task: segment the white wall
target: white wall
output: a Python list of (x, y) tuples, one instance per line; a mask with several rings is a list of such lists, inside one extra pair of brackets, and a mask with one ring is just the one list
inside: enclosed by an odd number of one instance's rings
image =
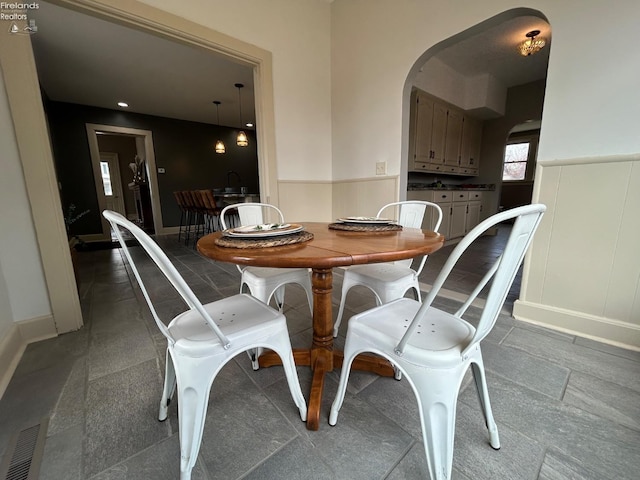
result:
[[(508, 9), (520, 7), (521, 1), (495, 0), (485, 2), (453, 1), (415, 1), (371, 2), (352, 0), (338, 0), (332, 4), (333, 140), (334, 179), (370, 176), (371, 158), (390, 157), (389, 173), (399, 173), (401, 136), (399, 132), (404, 81), (417, 59), (426, 51), (439, 42)], [(640, 4), (634, 0), (617, 1), (614, 8), (605, 2), (589, 2), (587, 9), (582, 1), (533, 0), (526, 5), (542, 12), (549, 20), (553, 32), (540, 151), (542, 157), (547, 159), (639, 151), (640, 138), (638, 134), (640, 91), (637, 87), (640, 50), (628, 47), (634, 44)]]
[(5, 335), (12, 323), (49, 315), (51, 311), (32, 219), (20, 159), (18, 153), (13, 125), (8, 103), (3, 79), (0, 74), (0, 143), (2, 174), (0, 178), (0, 278), (0, 303), (0, 339)]
[[(574, 174), (581, 184), (597, 188), (599, 196), (619, 199), (606, 205), (616, 212), (628, 211), (624, 202), (636, 197), (620, 197), (617, 186), (599, 183), (597, 169), (584, 169), (578, 165), (589, 163), (588, 157), (636, 154), (640, 153), (640, 91), (637, 87), (640, 74), (640, 50), (628, 47), (637, 41), (636, 21), (640, 16), (640, 3), (635, 0), (615, 1), (615, 7), (606, 2), (531, 0), (526, 6), (538, 10), (547, 17), (553, 32), (538, 158), (548, 164), (565, 159), (579, 160), (562, 168), (567, 181), (546, 187), (547, 178), (539, 176), (535, 197), (549, 202), (572, 195), (571, 205), (588, 204), (591, 189), (570, 187)], [(408, 112), (408, 91), (404, 81), (415, 72), (417, 60), (433, 45), (507, 10), (522, 6), (517, 0), (466, 1), (423, 1), (368, 2), (361, 0), (338, 0), (332, 4), (332, 38), (333, 158), (334, 180), (370, 176), (372, 159), (388, 158), (388, 174), (400, 174), (402, 151), (407, 146)], [(607, 279), (606, 288), (608, 292), (627, 292), (624, 301), (628, 309), (637, 304), (637, 293), (629, 290), (627, 282), (638, 285), (638, 274), (613, 275), (598, 257), (623, 261), (614, 254), (624, 237), (640, 235), (638, 223), (629, 224), (620, 213), (614, 225), (607, 223), (607, 242), (574, 242), (572, 256), (583, 256), (584, 262), (558, 264), (535, 248), (527, 265), (545, 269), (545, 276), (556, 279), (552, 313), (567, 310), (575, 320), (567, 330), (619, 344), (624, 331), (629, 345), (640, 349), (640, 319), (630, 319), (611, 308), (596, 308), (576, 303), (572, 282), (579, 278)], [(539, 322), (563, 328), (548, 311), (551, 296), (532, 296), (542, 277), (525, 268), (523, 299)], [(543, 221), (543, 226), (550, 229), (547, 236), (541, 235), (538, 245), (545, 239), (556, 255), (565, 231), (552, 210)], [(573, 225), (572, 239), (590, 238), (600, 220)], [(616, 336), (608, 336), (611, 325), (616, 325)], [(599, 325), (595, 329), (587, 326), (588, 322)], [(613, 157), (613, 162), (626, 160)], [(636, 212), (640, 205), (631, 205)], [(638, 160), (625, 159), (632, 164)]]
[(272, 52), (275, 114), (276, 148), (279, 180), (331, 180), (331, 147), (330, 4), (322, 0), (194, 0), (179, 2), (168, 0), (147, 0), (143, 2)]

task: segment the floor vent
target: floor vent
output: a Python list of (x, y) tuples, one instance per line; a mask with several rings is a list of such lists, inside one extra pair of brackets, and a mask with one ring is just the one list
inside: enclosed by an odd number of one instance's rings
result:
[(42, 460), (46, 435), (48, 424), (48, 418), (45, 418), (38, 424), (23, 430), (14, 435), (9, 444), (3, 461), (0, 467), (0, 480), (37, 480), (39, 476), (40, 465)]

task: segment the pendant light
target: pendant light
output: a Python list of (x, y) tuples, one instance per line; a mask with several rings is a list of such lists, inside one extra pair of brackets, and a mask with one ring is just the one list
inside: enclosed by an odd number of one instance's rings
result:
[[(220, 140), (217, 140), (215, 144), (215, 152), (218, 154), (223, 154), (226, 152), (224, 143)], [(217, 117), (217, 123), (218, 127), (220, 125), (219, 120), (219, 105), (222, 103), (219, 101), (214, 101), (212, 102), (216, 105)]]
[[(242, 130), (240, 130), (237, 137), (237, 146), (244, 147), (248, 146), (248, 141), (246, 133)], [(240, 124), (242, 129), (242, 116), (241, 93), (241, 89), (245, 86), (239, 82), (234, 85), (237, 89), (238, 87), (239, 102)]]

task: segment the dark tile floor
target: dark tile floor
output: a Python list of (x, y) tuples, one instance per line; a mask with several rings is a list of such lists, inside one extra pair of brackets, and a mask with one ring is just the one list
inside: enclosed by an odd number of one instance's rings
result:
[[(80, 295), (86, 325), (79, 331), (29, 345), (0, 404), (0, 455), (4, 455), (10, 435), (45, 418), (50, 418), (40, 479), (178, 479), (179, 457), (176, 404), (171, 405), (169, 422), (156, 421), (164, 368), (166, 342), (153, 323), (137, 287), (133, 288), (119, 249), (79, 253)], [(518, 293), (514, 287), (503, 313), (483, 347), (494, 414), (499, 425), (502, 450), (491, 450), (474, 389), (466, 378), (458, 403), (453, 479), (461, 480), (484, 479), (499, 480), (637, 479), (640, 468), (640, 354), (518, 322), (509, 316), (509, 306)], [(337, 427), (322, 422), (319, 431), (308, 431), (298, 417), (280, 367), (252, 371), (247, 357), (242, 354), (224, 368), (214, 383), (201, 451), (193, 479), (408, 479), (427, 478), (416, 403), (408, 382), (354, 372)], [(157, 240), (204, 303), (237, 293), (239, 276), (235, 266), (210, 262), (169, 236)], [(451, 295), (438, 301), (441, 308), (455, 309), (457, 292), (463, 291), (487, 269), (504, 235), (482, 238), (471, 256), (460, 264), (446, 287)], [(287, 291), (285, 312), (294, 346), (308, 346), (311, 337), (309, 312), (302, 289), (290, 286)], [(180, 311), (172, 292), (147, 263), (140, 268), (152, 277), (149, 288), (161, 314), (168, 318)], [(349, 293), (347, 315), (373, 306), (372, 295), (357, 287)], [(422, 278), (427, 286), (452, 248), (446, 247), (430, 257)], [(335, 393), (338, 371), (328, 377), (323, 407), (325, 418)], [(297, 369), (306, 396), (310, 380), (309, 368)], [(334, 271), (334, 301), (337, 305), (342, 272)], [(346, 328), (346, 321), (336, 344), (340, 348)], [(472, 308), (471, 319), (479, 312)]]

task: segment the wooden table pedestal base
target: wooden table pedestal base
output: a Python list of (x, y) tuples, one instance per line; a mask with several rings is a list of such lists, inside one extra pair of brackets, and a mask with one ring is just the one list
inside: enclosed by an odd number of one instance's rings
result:
[[(335, 368), (341, 368), (343, 361), (343, 352), (320, 349), (293, 349), (295, 363), (299, 366), (310, 366), (314, 372), (308, 401), (307, 430), (319, 430), (320, 414), (325, 375)], [(366, 355), (358, 355), (352, 365), (352, 370), (368, 371), (383, 376), (394, 376), (394, 371), (390, 363), (383, 358)], [(273, 352), (268, 351), (259, 357), (259, 365), (264, 368), (281, 364), (280, 357)]]

